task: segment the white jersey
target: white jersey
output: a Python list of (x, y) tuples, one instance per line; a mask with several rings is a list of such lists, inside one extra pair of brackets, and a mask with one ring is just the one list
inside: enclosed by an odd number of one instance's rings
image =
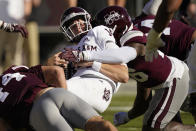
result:
[[(81, 51), (86, 51), (84, 50), (93, 51), (100, 51), (111, 48), (119, 48), (115, 43), (115, 38), (113, 37), (112, 30), (107, 27), (103, 26), (96, 26), (98, 27), (94, 27), (93, 29), (89, 31), (87, 35), (83, 37), (79, 43), (75, 48)], [(101, 78), (106, 80), (110, 82), (113, 86), (115, 88), (119, 87), (120, 84), (118, 83), (116, 83), (108, 77), (99, 72), (96, 71), (89, 67), (90, 68), (79, 68), (75, 74), (74, 77), (79, 76), (87, 76), (95, 78)]]
[[(104, 112), (108, 107), (111, 101), (113, 93), (117, 91), (119, 86), (120, 86), (120, 83), (116, 83), (108, 77), (94, 70), (90, 67), (88, 68), (79, 68), (75, 74), (71, 79), (67, 80), (67, 90), (71, 92), (79, 97), (90, 105), (95, 109), (100, 112)], [(84, 50), (93, 51), (100, 51), (111, 48), (120, 48), (115, 44), (115, 40), (110, 29), (104, 26), (98, 26), (89, 31), (87, 35), (83, 37), (78, 45), (73, 48), (82, 51), (86, 51)]]

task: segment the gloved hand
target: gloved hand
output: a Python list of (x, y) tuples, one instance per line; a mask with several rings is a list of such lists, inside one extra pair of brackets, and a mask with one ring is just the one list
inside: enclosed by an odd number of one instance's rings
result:
[(81, 50), (81, 52), (77, 50), (70, 49), (66, 49), (58, 56), (62, 59), (66, 59), (64, 60), (71, 62), (76, 62), (76, 63), (81, 61), (85, 61), (86, 60), (85, 55)]
[(128, 113), (126, 112), (119, 112), (115, 114), (114, 113), (114, 117), (113, 121), (115, 126), (119, 126), (120, 125), (125, 124), (130, 120), (128, 116)]
[(16, 24), (6, 23), (2, 21), (1, 22), (0, 29), (1, 29), (7, 32), (17, 32), (21, 33), (22, 36), (26, 38), (28, 37), (28, 32), (26, 28), (24, 26)]
[(157, 58), (158, 57), (158, 53), (157, 51), (159, 47), (162, 47), (166, 44), (161, 40), (160, 36), (161, 38), (161, 33), (156, 32), (153, 28), (152, 28), (149, 33), (147, 37), (146, 51), (145, 56), (145, 61), (152, 62), (154, 58)]

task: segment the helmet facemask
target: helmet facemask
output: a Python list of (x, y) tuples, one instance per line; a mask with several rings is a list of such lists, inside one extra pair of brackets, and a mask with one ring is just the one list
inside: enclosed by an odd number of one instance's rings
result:
[[(60, 28), (65, 36), (65, 37), (68, 41), (75, 42), (79, 42), (84, 35), (91, 29), (92, 29), (91, 23), (90, 22), (91, 18), (89, 14), (87, 13), (73, 13), (68, 16), (62, 21), (61, 20)], [(69, 20), (70, 15), (72, 15), (72, 16)], [(66, 19), (67, 18), (69, 19)]]

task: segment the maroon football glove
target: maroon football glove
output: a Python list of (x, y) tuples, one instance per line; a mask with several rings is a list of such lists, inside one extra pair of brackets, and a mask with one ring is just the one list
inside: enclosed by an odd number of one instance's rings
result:
[(28, 37), (28, 32), (26, 28), (24, 26), (16, 24), (7, 23), (3, 22), (2, 26), (0, 28), (5, 31), (8, 32), (17, 32), (21, 33), (22, 36), (26, 38)]
[(73, 62), (77, 62), (85, 60), (84, 59), (83, 53), (78, 51), (79, 50), (65, 49), (66, 50), (62, 52), (59, 56), (61, 59), (65, 59), (66, 61)]

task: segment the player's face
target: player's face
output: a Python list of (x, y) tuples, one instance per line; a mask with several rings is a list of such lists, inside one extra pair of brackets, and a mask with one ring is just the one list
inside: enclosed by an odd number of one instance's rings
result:
[(76, 19), (78, 20), (74, 20), (72, 26), (71, 24), (70, 28), (73, 34), (77, 35), (81, 33), (87, 29), (85, 28), (87, 28), (85, 23), (84, 20), (80, 19)]

